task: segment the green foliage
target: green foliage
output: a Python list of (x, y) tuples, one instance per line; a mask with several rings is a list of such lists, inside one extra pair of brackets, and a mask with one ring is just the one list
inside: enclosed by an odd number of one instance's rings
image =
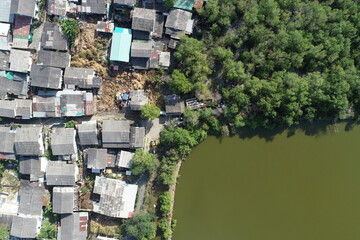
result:
[(167, 192), (162, 193), (159, 198), (160, 207), (160, 211), (163, 217), (167, 216), (170, 213), (171, 209), (171, 199), (170, 192), (167, 191)]
[(10, 235), (10, 231), (8, 227), (5, 225), (0, 225), (0, 239), (5, 239), (3, 240), (9, 239)]
[(172, 229), (170, 224), (168, 220), (166, 219), (164, 219), (160, 221), (159, 225), (159, 229), (161, 230), (163, 238), (167, 239), (171, 237), (172, 235)]
[(57, 225), (58, 215), (52, 212), (52, 206), (50, 202), (46, 207), (43, 214), (44, 218), (44, 219), (41, 226), (40, 232), (38, 236), (39, 239), (43, 239), (56, 240), (57, 238)]
[(140, 240), (148, 240), (153, 239), (156, 235), (156, 217), (154, 213), (152, 212), (139, 212), (134, 214), (132, 218), (125, 220), (124, 225), (124, 230), (126, 235), (134, 237)]
[(64, 19), (60, 20), (60, 22), (61, 28), (63, 32), (67, 37), (72, 44), (75, 40), (80, 30), (80, 27), (78, 23), (75, 19), (69, 18), (68, 19)]
[(43, 157), (48, 158), (46, 159), (51, 160), (53, 157), (51, 146), (48, 146), (48, 149), (45, 150)]
[(160, 110), (156, 105), (150, 104), (146, 104), (142, 106), (141, 107), (141, 118), (148, 120), (149, 119), (155, 119), (159, 117), (160, 115)]
[(193, 83), (189, 81), (189, 80), (183, 73), (176, 69), (175, 69), (172, 74), (172, 76), (169, 80), (169, 86), (170, 88), (174, 93), (182, 95), (182, 94), (186, 94), (192, 91), (194, 87)]
[(78, 122), (74, 120), (71, 120), (67, 122), (66, 121), (65, 126), (67, 128), (74, 128), (78, 123)]
[(134, 155), (133, 160), (131, 167), (132, 174), (137, 175), (138, 175), (145, 171), (153, 172), (158, 168), (159, 164), (159, 162), (155, 154), (145, 152), (143, 149), (137, 149)]
[(2, 178), (5, 167), (3, 162), (0, 162), (0, 180)]
[(165, 0), (165, 5), (164, 3), (165, 8), (169, 9), (170, 8), (174, 6), (175, 2), (175, 0)]
[(85, 195), (87, 194), (89, 190), (87, 189), (89, 188), (83, 187), (81, 189), (82, 194)]

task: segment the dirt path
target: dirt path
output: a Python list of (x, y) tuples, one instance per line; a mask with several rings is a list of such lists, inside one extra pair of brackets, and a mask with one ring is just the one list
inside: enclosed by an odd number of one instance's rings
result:
[[(175, 199), (176, 184), (177, 183), (173, 184), (169, 187), (169, 190), (171, 198), (171, 211), (169, 215), (169, 221), (172, 222), (174, 209)], [(182, 165), (183, 161), (179, 161), (176, 166), (174, 173), (175, 179), (177, 179)]]

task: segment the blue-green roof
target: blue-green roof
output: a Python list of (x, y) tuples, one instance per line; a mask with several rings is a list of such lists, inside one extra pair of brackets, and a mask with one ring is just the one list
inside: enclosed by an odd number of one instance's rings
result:
[(175, 8), (177, 8), (190, 11), (192, 10), (195, 0), (176, 0), (175, 4), (174, 5)]
[(123, 28), (115, 28), (113, 35), (112, 42), (111, 46), (110, 61), (114, 61), (129, 62), (131, 45), (132, 35), (131, 29)]

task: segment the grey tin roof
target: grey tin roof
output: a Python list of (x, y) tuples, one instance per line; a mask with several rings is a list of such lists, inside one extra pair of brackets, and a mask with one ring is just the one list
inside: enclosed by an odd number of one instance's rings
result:
[(19, 72), (23, 72), (27, 73), (30, 69), (31, 61), (31, 54), (29, 51), (23, 50), (13, 49), (13, 47), (10, 51), (9, 61), (10, 63), (10, 70), (12, 71)]
[(132, 162), (134, 154), (134, 153), (127, 151), (122, 150), (118, 153), (117, 158), (117, 162), (116, 164), (118, 167), (130, 169)]
[(15, 16), (10, 13), (11, 5), (11, 1), (13, 0), (4, 0), (0, 1), (0, 22), (10, 22), (12, 23), (14, 19), (13, 19), (14, 17)]
[(139, 41), (133, 41), (131, 47), (131, 57), (148, 58), (150, 58), (152, 53), (153, 47), (154, 45), (152, 41), (145, 42)]
[(26, 175), (30, 175), (30, 181), (38, 181), (41, 176), (43, 176), (43, 174), (41, 172), (41, 163), (39, 158), (37, 157), (20, 157), (20, 173)]
[(52, 51), (40, 50), (38, 53), (37, 65), (41, 65), (45, 66), (61, 68), (65, 68), (70, 66), (70, 61), (71, 57), (69, 53), (65, 52), (56, 52)]
[(66, 12), (67, 0), (47, 0), (47, 12), (49, 15), (66, 16)]
[(130, 102), (130, 106), (131, 110), (141, 110), (140, 107), (148, 103), (149, 99), (148, 97), (148, 93), (143, 90), (131, 90), (130, 93), (130, 97), (131, 101)]
[(44, 66), (36, 65), (32, 65), (30, 74), (31, 82), (31, 86), (36, 87), (48, 88), (53, 89), (61, 89), (62, 74), (62, 70), (58, 68)]
[(0, 51), (0, 70), (9, 70), (10, 68), (10, 52), (6, 51)]
[(87, 168), (96, 169), (105, 169), (107, 165), (106, 158), (107, 160), (107, 149), (102, 149), (90, 148), (86, 150), (86, 154)]
[(2, 136), (0, 139), (0, 153), (14, 153), (14, 148), (15, 132), (10, 129), (9, 127), (5, 127), (1, 126), (0, 129), (0, 135)]
[(185, 31), (187, 26), (188, 21), (191, 17), (191, 13), (190, 12), (179, 9), (172, 9), (169, 14), (166, 21), (165, 26), (167, 28), (171, 28), (176, 30)]
[(180, 96), (173, 94), (174, 95), (169, 95), (165, 97), (165, 104), (166, 112), (167, 114), (180, 115), (184, 112), (185, 106), (184, 102), (180, 99)]
[(84, 115), (84, 96), (81, 94), (76, 94), (73, 92), (68, 92), (70, 93), (65, 93), (60, 96), (61, 115), (64, 116), (80, 116)]
[(102, 137), (103, 145), (104, 148), (127, 148), (129, 147), (130, 137), (130, 121), (128, 120), (116, 120), (110, 119), (112, 120), (104, 120), (103, 123)]
[(40, 126), (27, 126), (23, 125), (22, 127), (17, 129), (15, 136), (15, 151), (16, 155), (29, 156), (41, 156), (43, 153), (42, 139), (39, 138), (40, 134), (42, 134), (42, 127)]
[(0, 117), (16, 118), (15, 117), (15, 112), (16, 106), (15, 101), (1, 100), (0, 101)]
[(106, 4), (104, 0), (82, 0), (82, 4), (81, 5), (85, 7), (88, 7), (88, 10), (86, 10), (86, 13), (99, 14), (106, 14)]
[(67, 155), (76, 154), (75, 150), (76, 148), (75, 136), (76, 132), (73, 128), (53, 128), (52, 131), (50, 138), (51, 136), (51, 146), (53, 155), (57, 156), (62, 155)]
[(130, 148), (143, 148), (144, 146), (145, 128), (143, 127), (131, 127), (130, 140)]
[(66, 51), (68, 46), (67, 44), (67, 40), (65, 36), (61, 31), (59, 23), (55, 22), (45, 22), (44, 27), (41, 39), (41, 47), (44, 49)]
[(74, 209), (74, 196), (75, 192), (74, 187), (54, 187), (53, 190), (53, 212), (56, 213), (61, 214), (68, 213), (72, 213)]
[(67, 67), (65, 70), (64, 77), (64, 83), (68, 85), (70, 85), (68, 84), (74, 85), (80, 88), (86, 89), (90, 89), (94, 87), (95, 70), (91, 69), (83, 68)]
[(136, 0), (113, 0), (113, 3), (116, 4), (125, 5), (134, 6), (136, 4)]
[(36, 216), (41, 216), (42, 212), (42, 208), (46, 201), (45, 201), (47, 193), (45, 189), (43, 184), (38, 182), (31, 182), (28, 180), (22, 180), (24, 179), (20, 180), (19, 201), (19, 206), (18, 213), (20, 214)]
[(31, 117), (32, 113), (32, 100), (28, 99), (15, 99), (16, 109), (16, 116), (27, 117)]
[(155, 25), (156, 11), (151, 9), (139, 8), (134, 8), (132, 22), (132, 29), (137, 30), (143, 31), (152, 32), (154, 31)]
[(88, 213), (86, 212), (75, 212), (71, 214), (62, 214), (61, 217), (60, 223), (61, 225), (59, 233), (60, 238), (57, 239), (60, 240), (86, 240), (87, 235), (87, 231)]
[(25, 16), (34, 17), (35, 16), (35, 12), (36, 0), (12, 0), (11, 3), (11, 11), (10, 9), (11, 14), (16, 14)]
[(14, 216), (13, 219), (11, 228), (10, 235), (19, 238), (28, 238), (32, 239), (36, 237), (37, 236), (38, 228), (38, 218), (34, 217)]
[(47, 166), (46, 173), (46, 177), (47, 185), (62, 186), (72, 186), (74, 185), (76, 180), (75, 175), (75, 165), (73, 164), (68, 164), (64, 161), (49, 161)]
[(27, 86), (26, 81), (18, 81), (11, 79), (6, 78), (8, 77), (1, 77), (0, 75), (0, 98), (6, 98), (4, 97), (8, 94), (13, 94), (18, 96), (21, 95), (25, 95), (26, 93)]
[(84, 146), (89, 145), (97, 145), (99, 144), (97, 132), (97, 123), (95, 122), (91, 122), (87, 123), (79, 124), (77, 130), (78, 128), (78, 134), (80, 142), (80, 145)]

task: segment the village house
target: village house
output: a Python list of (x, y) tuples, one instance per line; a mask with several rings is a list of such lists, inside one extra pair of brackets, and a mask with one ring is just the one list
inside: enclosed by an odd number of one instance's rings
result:
[(116, 154), (115, 154), (110, 150), (106, 149), (90, 148), (85, 150), (87, 168), (92, 170), (91, 171), (94, 173), (99, 173), (106, 168), (111, 168), (115, 167)]
[(33, 18), (35, 16), (36, 10), (36, 0), (12, 0), (11, 3), (10, 13), (13, 14), (31, 17)]
[(123, 62), (128, 63), (130, 59), (130, 51), (132, 35), (132, 30), (130, 29), (124, 28), (120, 28), (116, 27), (113, 33), (112, 42), (111, 41), (110, 61), (121, 62)]
[(184, 100), (183, 102), (180, 97), (180, 96), (174, 94), (172, 95), (167, 95), (165, 98), (165, 104), (166, 114), (168, 115), (179, 116), (184, 112), (185, 108)]
[(100, 79), (96, 77), (95, 72), (93, 69), (84, 68), (66, 67), (64, 75), (64, 79), (65, 87), (69, 89), (73, 89), (77, 88), (81, 89), (85, 89), (100, 88)]
[(60, 221), (60, 225), (58, 229), (58, 240), (86, 240), (87, 238), (88, 226), (88, 212), (75, 212), (71, 214), (61, 214)]
[(135, 7), (132, 14), (132, 20), (133, 38), (135, 39), (146, 40), (150, 39), (152, 35), (155, 30), (156, 15), (156, 11), (152, 9), (138, 8)]
[(169, 67), (171, 62), (170, 63), (171, 53), (169, 52), (160, 52), (159, 57), (159, 66), (164, 68), (167, 69)]
[(128, 120), (115, 120), (111, 119), (109, 120), (104, 120), (103, 123), (102, 134), (102, 138), (103, 148), (129, 148), (130, 144), (130, 121)]
[(149, 69), (150, 67), (150, 59), (152, 56), (152, 54), (154, 46), (154, 42), (152, 41), (146, 41), (148, 42), (140, 41), (133, 41), (131, 47), (131, 63), (133, 68), (136, 69)]
[(10, 23), (14, 23), (13, 22), (14, 15), (11, 12), (11, 4), (12, 0), (4, 0), (0, 1), (0, 22)]
[(58, 186), (53, 188), (53, 193), (52, 202), (53, 206), (52, 211), (55, 213), (62, 214), (66, 214), (73, 213), (75, 205), (75, 191), (74, 187), (61, 186), (61, 187)]
[(95, 121), (91, 121), (87, 122), (83, 122), (82, 124), (77, 125), (79, 140), (81, 146), (95, 146), (99, 145), (98, 133), (97, 126), (97, 122)]
[(69, 164), (65, 161), (48, 161), (48, 162), (46, 170), (46, 182), (48, 186), (74, 186), (77, 179), (78, 170), (76, 164)]
[(121, 180), (112, 179), (103, 177), (96, 176), (95, 183), (93, 191), (94, 194), (98, 194), (100, 199), (93, 203), (93, 211), (104, 215), (116, 218), (127, 218), (131, 217), (134, 212), (134, 209), (138, 186), (134, 184), (128, 184)]
[(10, 27), (11, 25), (7, 23), (0, 23), (0, 50), (6, 51), (10, 50), (10, 43), (9, 45), (10, 39)]
[(77, 8), (78, 13), (91, 14), (104, 15), (108, 12), (107, 11), (105, 0), (82, 0), (80, 6), (78, 6), (78, 10)]
[(63, 51), (67, 51), (68, 47), (68, 45), (67, 40), (65, 36), (62, 32), (59, 23), (55, 22), (45, 22), (42, 34), (41, 41), (41, 49), (54, 50)]
[(148, 103), (149, 99), (148, 96), (149, 94), (143, 90), (131, 90), (130, 93), (130, 109), (134, 111), (140, 111), (142, 106)]
[(69, 53), (65, 52), (59, 52), (43, 50), (38, 51), (37, 65), (41, 65), (43, 66), (60, 68), (64, 69), (70, 66), (71, 57)]
[(0, 100), (0, 117), (4, 117), (22, 119), (30, 119), (32, 115), (32, 102), (31, 100), (21, 99), (17, 99), (13, 100)]
[(135, 6), (136, 2), (136, 0), (113, 0), (113, 4), (115, 8), (120, 7), (126, 6), (131, 8)]
[(30, 30), (32, 21), (32, 17), (26, 16), (22, 16), (16, 15), (14, 19), (13, 38), (12, 48), (16, 48), (27, 49), (28, 47), (30, 36)]
[(14, 150), (14, 146), (15, 134), (16, 130), (9, 127), (0, 126), (0, 135), (2, 136), (0, 139), (0, 159), (5, 159), (14, 160), (16, 159)]
[(143, 127), (131, 127), (130, 136), (130, 148), (133, 149), (143, 148), (144, 146), (145, 128)]
[(21, 156), (41, 156), (44, 154), (43, 135), (42, 126), (32, 125), (22, 125), (22, 127), (16, 129), (15, 139), (14, 141), (15, 147), (15, 151), (16, 155)]
[(29, 79), (27, 75), (22, 73), (10, 72), (5, 73), (7, 74), (2, 75), (1, 71), (0, 74), (0, 99), (6, 99), (16, 97), (23, 98), (27, 96), (28, 84)]
[(169, 14), (166, 21), (165, 25), (166, 29), (165, 33), (171, 37), (172, 38), (176, 39), (180, 39), (181, 36), (185, 34), (192, 34), (193, 28), (193, 20), (191, 19), (192, 15), (191, 13), (180, 9), (172, 9)]
[(2, 75), (5, 75), (5, 71), (8, 71), (10, 68), (10, 52), (8, 51), (0, 51), (0, 73), (3, 72)]
[(60, 17), (62, 17), (66, 16), (68, 4), (68, 0), (47, 0), (47, 11), (48, 15), (54, 15)]
[(37, 118), (60, 117), (60, 103), (56, 104), (57, 99), (53, 96), (49, 96), (43, 95), (45, 96), (34, 95), (32, 101), (33, 99), (33, 118)]
[(98, 21), (97, 23), (96, 30), (97, 32), (108, 33), (113, 33), (115, 26), (114, 28), (114, 23), (110, 21), (105, 21), (107, 22), (102, 21)]
[(58, 68), (42, 66), (38, 65), (32, 65), (30, 75), (31, 86), (34, 87), (44, 88), (55, 89), (61, 89), (62, 81), (62, 75), (63, 71), (62, 70)]
[(59, 160), (77, 160), (78, 157), (77, 154), (76, 134), (76, 130), (72, 128), (60, 128), (54, 127), (50, 136), (51, 140), (51, 147), (52, 153), (53, 155), (58, 157)]
[(19, 204), (18, 215), (13, 217), (10, 235), (21, 239), (25, 239), (29, 238), (32, 239), (36, 237), (40, 231), (42, 219), (42, 208), (48, 204), (48, 193), (45, 189), (43, 184), (36, 182), (31, 182), (27, 180), (20, 180), (19, 200)]
[(134, 153), (132, 152), (122, 150), (118, 153), (117, 158), (116, 166), (120, 168), (126, 169), (130, 169), (133, 161)]
[(30, 179), (31, 182), (38, 181), (44, 178), (44, 172), (42, 169), (42, 162), (40, 158), (38, 157), (20, 157), (19, 172), (24, 175), (29, 175)]
[(81, 91), (74, 91), (69, 89), (65, 89), (62, 91), (58, 91), (55, 97), (59, 99), (60, 107), (61, 116), (72, 117), (88, 115), (93, 115), (94, 111), (93, 98), (93, 94), (89, 92)]
[(31, 55), (30, 51), (16, 49), (12, 48), (10, 51), (9, 61), (10, 65), (9, 70), (12, 71), (26, 73), (30, 71), (30, 68), (32, 60), (31, 59)]

